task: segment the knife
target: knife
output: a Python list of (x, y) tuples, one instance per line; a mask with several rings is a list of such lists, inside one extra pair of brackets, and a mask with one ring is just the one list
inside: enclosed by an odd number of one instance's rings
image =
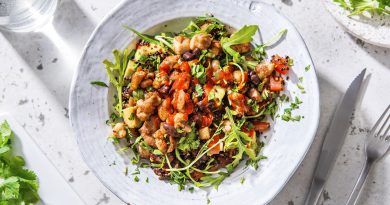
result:
[(317, 203), (329, 174), (332, 169), (337, 157), (340, 150), (344, 142), (345, 138), (349, 125), (350, 118), (355, 108), (361, 86), (366, 70), (365, 68), (353, 81), (350, 85), (345, 94), (334, 115), (329, 128), (326, 134), (322, 147), (321, 151), (316, 167), (313, 179), (310, 187), (309, 192), (306, 198), (305, 205), (313, 205), (317, 204)]

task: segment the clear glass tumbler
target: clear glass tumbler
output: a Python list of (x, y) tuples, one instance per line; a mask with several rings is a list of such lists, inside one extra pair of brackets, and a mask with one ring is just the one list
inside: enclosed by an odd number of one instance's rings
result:
[(51, 21), (57, 5), (58, 0), (0, 0), (0, 29), (17, 32), (24, 32), (35, 31), (42, 27)]

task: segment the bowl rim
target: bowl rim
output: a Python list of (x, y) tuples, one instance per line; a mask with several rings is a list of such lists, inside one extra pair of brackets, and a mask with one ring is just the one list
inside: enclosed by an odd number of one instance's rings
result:
[[(302, 36), (297, 29), (293, 23), (285, 15), (281, 13), (277, 10), (271, 5), (262, 1), (241, 0), (242, 3), (249, 2), (251, 6), (253, 3), (257, 3), (264, 7), (272, 10), (279, 15), (286, 21), (290, 24), (292, 29), (297, 33), (299, 38), (303, 44), (305, 50), (304, 52), (308, 55), (309, 63), (314, 66), (310, 69), (313, 70), (313, 85), (316, 85), (313, 88), (313, 102), (314, 106), (312, 111), (314, 116), (317, 116), (311, 130), (309, 135), (312, 136), (303, 154), (295, 166), (286, 178), (283, 184), (274, 191), (271, 196), (265, 203), (266, 204), (270, 203), (282, 190), (291, 179), (305, 158), (315, 139), (318, 129), (320, 117), (320, 96), (319, 87), (315, 65), (311, 56), (308, 48)], [(76, 112), (72, 111), (75, 109), (75, 104), (77, 104), (76, 90), (77, 80), (82, 63), (85, 58), (87, 51), (91, 45), (91, 43), (95, 38), (96, 34), (100, 32), (104, 24), (106, 24), (108, 20), (112, 18), (114, 13), (115, 13), (131, 0), (124, 0), (117, 5), (113, 8), (107, 13), (96, 27), (90, 36), (84, 47), (76, 69), (73, 75), (70, 89), (69, 108), (69, 121), (76, 139), (78, 147), (80, 149), (79, 138), (72, 123), (76, 117)], [(104, 181), (96, 172), (91, 166), (86, 159), (83, 152), (79, 149), (78, 150), (81, 155), (83, 160), (91, 170), (92, 172), (102, 184), (116, 196), (125, 203), (129, 203), (123, 198)], [(232, 3), (236, 3), (238, 2), (229, 1)], [(255, 10), (250, 12), (256, 12)]]

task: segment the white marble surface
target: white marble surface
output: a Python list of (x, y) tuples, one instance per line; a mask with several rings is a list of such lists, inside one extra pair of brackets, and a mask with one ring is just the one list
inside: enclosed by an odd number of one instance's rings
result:
[[(88, 204), (122, 204), (122, 202), (107, 190), (90, 171), (80, 156), (74, 136), (69, 125), (67, 111), (70, 81), (83, 47), (93, 29), (109, 10), (117, 4), (120, 0), (61, 0), (54, 19), (54, 31), (49, 29), (41, 33), (33, 33), (19, 34), (4, 32), (0, 34), (0, 112), (9, 112), (24, 126), (26, 130), (37, 142), (61, 173)], [(292, 21), (301, 33), (307, 44), (317, 68), (321, 94), (321, 113), (320, 126), (314, 143), (303, 163), (282, 191), (271, 204), (276, 205), (294, 205), (302, 204), (307, 191), (324, 133), (337, 103), (353, 78), (365, 67), (371, 75), (363, 100), (359, 104), (344, 146), (332, 173), (321, 203), (325, 205), (344, 204), (362, 165), (365, 133), (370, 128), (386, 106), (390, 103), (390, 50), (366, 44), (350, 36), (338, 25), (318, 0), (273, 0), (268, 2), (272, 4)], [(390, 204), (390, 158), (388, 155), (376, 165), (369, 176), (359, 204), (378, 205)]]

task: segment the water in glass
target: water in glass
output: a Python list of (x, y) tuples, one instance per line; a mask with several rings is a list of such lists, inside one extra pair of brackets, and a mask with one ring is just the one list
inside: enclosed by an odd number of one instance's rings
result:
[(0, 0), (0, 29), (18, 32), (24, 32), (35, 31), (39, 29), (48, 23), (51, 19), (56, 8), (58, 0)]

